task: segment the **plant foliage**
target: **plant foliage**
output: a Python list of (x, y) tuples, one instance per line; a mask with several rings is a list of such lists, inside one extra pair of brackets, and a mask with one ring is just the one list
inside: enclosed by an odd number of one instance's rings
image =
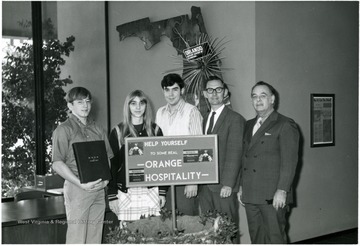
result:
[[(2, 177), (2, 197), (14, 196), (20, 187), (31, 185), (34, 179), (35, 165), (35, 109), (34, 103), (35, 99), (34, 82), (34, 63), (33, 44), (25, 42), (18, 46), (9, 45), (5, 56), (2, 62)], [(50, 170), (49, 165), (51, 161), (51, 139), (52, 133), (58, 123), (65, 120), (67, 115), (67, 106), (64, 98), (66, 94), (62, 87), (72, 83), (70, 76), (67, 78), (60, 78), (61, 72), (61, 68), (65, 63), (63, 56), (69, 56), (74, 49), (73, 43), (76, 39), (72, 36), (68, 37), (64, 43), (54, 38), (54, 29), (50, 19), (49, 19), (42, 25), (46, 27), (44, 36), (49, 37), (48, 39), (43, 41), (43, 63), (45, 114), (45, 145), (47, 150), (45, 154), (45, 160), (47, 165), (46, 170)], [(28, 28), (31, 22), (19, 23), (23, 28)]]
[[(209, 105), (207, 105), (202, 93), (204, 89), (204, 81), (211, 76), (216, 76), (222, 78), (223, 71), (230, 70), (230, 68), (221, 68), (222, 62), (224, 58), (221, 54), (225, 47), (228, 42), (229, 41), (225, 41), (225, 38), (220, 39), (216, 38), (213, 39), (206, 34), (201, 34), (197, 40), (196, 39), (196, 44), (200, 44), (208, 41), (210, 48), (208, 55), (202, 57), (194, 60), (188, 60), (183, 56), (174, 56), (175, 60), (176, 60), (175, 65), (181, 66), (179, 67), (165, 71), (168, 72), (177, 72), (182, 71), (182, 76), (186, 85), (186, 101), (187, 101), (197, 106), (202, 113), (208, 110)], [(182, 50), (177, 52), (182, 53)]]
[(162, 215), (157, 217), (150, 217), (131, 222), (122, 227), (118, 226), (110, 230), (110, 231), (106, 236), (106, 242), (113, 244), (197, 244), (231, 244), (233, 239), (236, 235), (237, 229), (234, 222), (232, 222), (226, 215), (216, 212), (208, 212), (200, 216), (177, 216), (177, 231), (172, 231), (172, 222), (167, 213), (162, 213)]

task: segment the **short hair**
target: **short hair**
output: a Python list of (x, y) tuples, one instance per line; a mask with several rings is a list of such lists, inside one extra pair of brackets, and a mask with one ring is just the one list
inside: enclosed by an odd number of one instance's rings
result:
[(252, 86), (251, 93), (252, 93), (255, 87), (258, 86), (264, 86), (268, 87), (268, 88), (272, 94), (275, 98), (274, 103), (274, 108), (277, 109), (279, 105), (279, 94), (275, 88), (271, 85), (269, 83), (262, 81), (257, 82), (253, 87)]
[(216, 76), (209, 76), (206, 80), (204, 86), (205, 89), (208, 82), (213, 80), (217, 80), (221, 81), (221, 82), (225, 89), (226, 88), (227, 90), (227, 85), (225, 83), (220, 77)]
[(276, 93), (276, 92), (275, 88), (268, 83), (263, 81), (260, 81), (258, 82), (252, 87), (251, 94), (252, 92), (256, 86), (264, 86), (268, 87), (268, 88), (273, 95), (277, 94)]
[(161, 86), (163, 90), (165, 87), (172, 86), (176, 83), (179, 85), (180, 89), (184, 88), (185, 87), (185, 83), (184, 81), (179, 74), (172, 73), (164, 76), (161, 82)]
[(67, 103), (71, 103), (76, 100), (81, 100), (87, 98), (88, 98), (91, 100), (92, 100), (92, 96), (90, 92), (90, 91), (83, 87), (75, 87), (68, 91), (68, 92), (65, 99), (66, 99)]

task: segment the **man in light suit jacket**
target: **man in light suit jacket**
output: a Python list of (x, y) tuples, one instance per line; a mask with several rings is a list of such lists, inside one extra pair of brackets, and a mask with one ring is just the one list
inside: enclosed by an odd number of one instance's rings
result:
[(244, 137), (244, 149), (242, 158), (241, 179), (240, 189), (238, 193), (238, 198), (240, 203), (245, 206), (246, 211), (251, 242), (255, 244), (265, 244), (269, 243), (278, 244), (282, 244), (287, 243), (286, 228), (286, 213), (289, 209), (288, 205), (292, 202), (292, 190), (291, 188), (298, 161), (299, 139), (299, 131), (297, 125), (293, 120), (282, 115), (274, 110), (274, 105), (276, 101), (276, 90), (266, 82), (260, 81), (252, 88), (252, 103), (257, 113), (257, 117), (246, 122)]
[(224, 99), (228, 95), (228, 91), (224, 82), (218, 77), (212, 76), (206, 81), (204, 95), (207, 99), (211, 107), (211, 112), (204, 118), (203, 127), (205, 134), (217, 134), (218, 138), (218, 154), (219, 176), (219, 184), (200, 185), (199, 190), (199, 199), (201, 211), (204, 212), (217, 210), (219, 212), (226, 213), (228, 217), (234, 221), (237, 227), (239, 220), (237, 194), (239, 187), (239, 178), (241, 163), (241, 158), (243, 138), (243, 132), (245, 124), (245, 119), (239, 114), (224, 105)]

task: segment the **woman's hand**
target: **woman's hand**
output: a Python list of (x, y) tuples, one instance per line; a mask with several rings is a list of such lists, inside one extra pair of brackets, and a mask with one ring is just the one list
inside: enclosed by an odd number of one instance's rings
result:
[(118, 200), (111, 200), (113, 201), (109, 201), (109, 206), (112, 212), (116, 214), (117, 215), (119, 214), (120, 210)]
[(160, 198), (160, 208), (163, 208), (164, 207), (166, 203), (166, 199), (165, 196), (159, 196)]

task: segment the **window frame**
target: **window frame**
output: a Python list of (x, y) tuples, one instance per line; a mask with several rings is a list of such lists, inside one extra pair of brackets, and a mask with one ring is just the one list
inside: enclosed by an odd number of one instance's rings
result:
[(33, 41), (34, 63), (34, 78), (35, 100), (35, 143), (36, 147), (35, 164), (35, 175), (46, 175), (46, 170), (45, 156), (44, 154), (46, 150), (45, 143), (45, 113), (44, 90), (43, 60), (42, 43), (43, 43), (42, 32), (42, 2), (31, 2), (32, 18)]

